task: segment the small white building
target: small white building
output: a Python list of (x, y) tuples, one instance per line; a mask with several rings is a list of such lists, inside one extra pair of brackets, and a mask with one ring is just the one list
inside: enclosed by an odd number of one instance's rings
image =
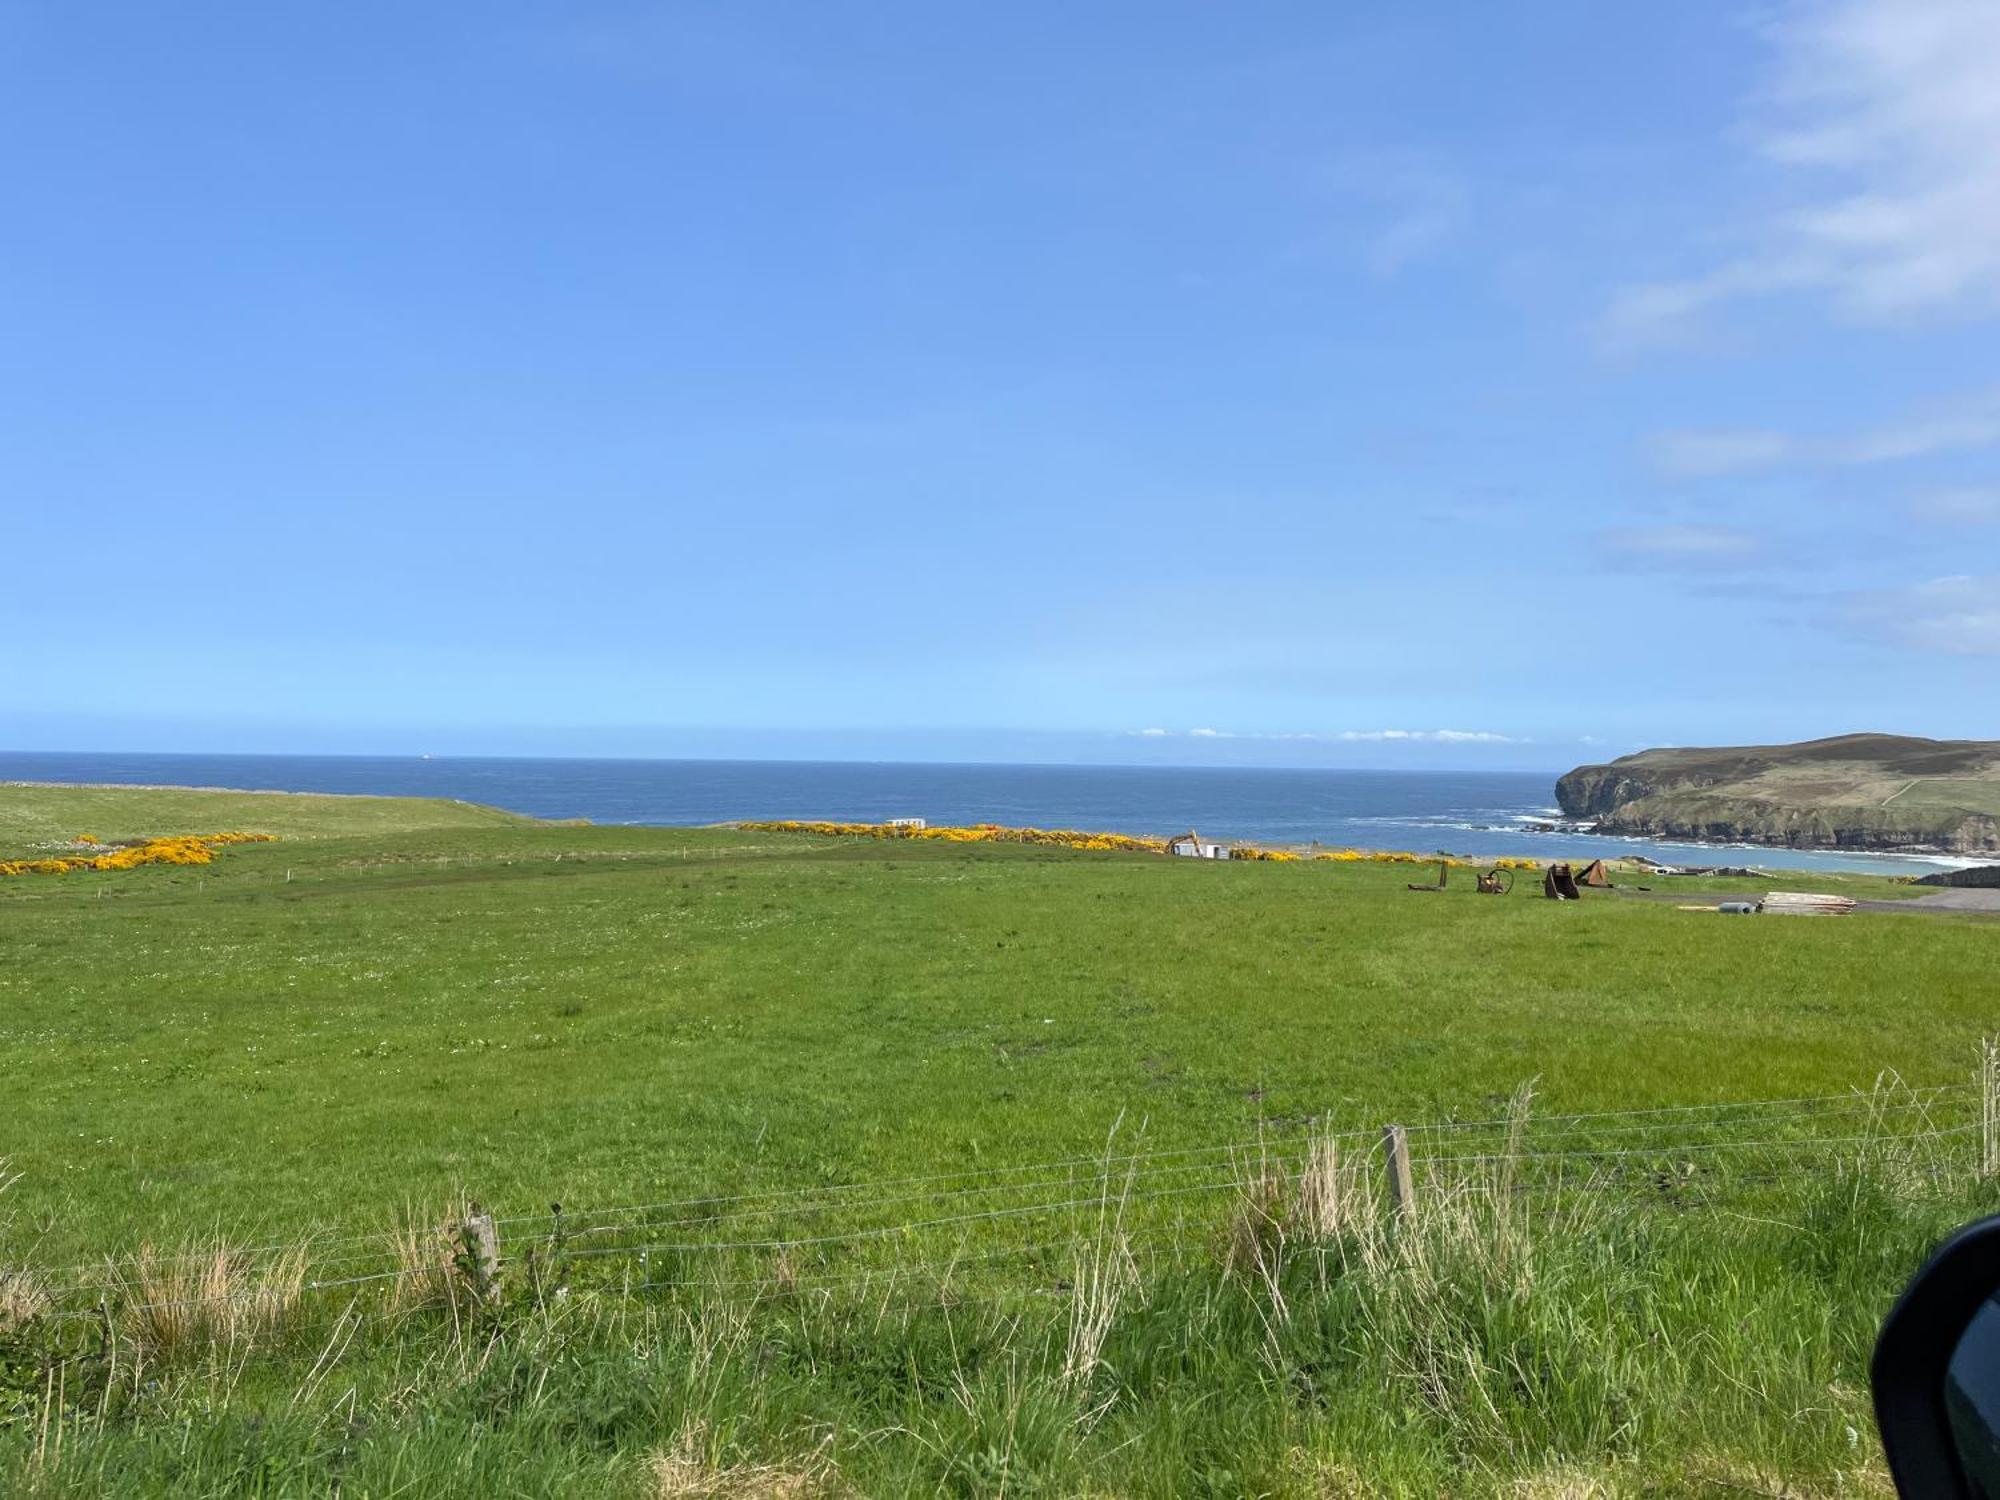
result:
[(891, 828), (917, 830), (922, 830), (926, 828), (926, 820), (921, 817), (899, 817), (886, 820), (886, 826)]
[(1168, 855), (1180, 857), (1215, 859), (1229, 859), (1230, 852), (1227, 846), (1202, 840), (1196, 832), (1191, 831), (1186, 834), (1170, 839), (1167, 844)]

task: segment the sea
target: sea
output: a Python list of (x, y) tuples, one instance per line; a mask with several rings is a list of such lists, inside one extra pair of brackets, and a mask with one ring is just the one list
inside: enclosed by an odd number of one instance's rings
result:
[(909, 815), (937, 824), (993, 823), (1166, 835), (1195, 830), (1206, 837), (1281, 845), (1568, 859), (1644, 855), (1668, 864), (1912, 873), (1973, 863), (1948, 857), (1793, 850), (1602, 836), (1565, 822), (1553, 800), (1553, 773), (841, 762), (0, 752), (0, 780), (178, 786), (456, 798), (541, 817), (641, 825), (703, 825), (735, 820), (806, 819), (873, 821)]

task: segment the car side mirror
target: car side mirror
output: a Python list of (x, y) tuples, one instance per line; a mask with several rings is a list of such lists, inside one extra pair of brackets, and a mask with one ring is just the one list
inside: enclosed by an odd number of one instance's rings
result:
[(1910, 1283), (1882, 1326), (1872, 1362), (1871, 1381), (1878, 1424), (1894, 1483), (1905, 1500), (2000, 1500), (2000, 1216), (1968, 1226), (1948, 1241)]

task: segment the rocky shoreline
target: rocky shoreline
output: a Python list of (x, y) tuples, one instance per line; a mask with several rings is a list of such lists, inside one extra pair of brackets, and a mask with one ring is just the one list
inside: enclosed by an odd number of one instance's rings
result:
[(2000, 860), (2000, 825), (1988, 820), (1970, 820), (1962, 833), (1944, 841), (1925, 841), (1894, 827), (1878, 829), (1817, 819), (1800, 819), (1779, 814), (1753, 821), (1730, 815), (1610, 817), (1580, 822), (1570, 831), (1614, 837), (1640, 838), (1717, 847), (1749, 846), (1808, 851), (1868, 853), (1939, 857), (1976, 858), (1988, 855)]
[(1603, 834), (1714, 844), (1727, 843), (1794, 849), (1967, 857), (2000, 856), (2000, 788), (2000, 742), (1946, 742), (1860, 734), (1791, 746), (1656, 750), (1572, 770), (1558, 781), (1555, 794), (1565, 816)]

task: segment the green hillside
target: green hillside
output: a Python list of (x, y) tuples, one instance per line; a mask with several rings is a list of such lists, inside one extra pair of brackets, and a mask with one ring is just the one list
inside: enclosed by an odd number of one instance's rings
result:
[(1569, 771), (1557, 784), (1557, 799), (1568, 817), (1593, 819), (1604, 833), (1807, 847), (1928, 850), (1970, 854), (2000, 852), (2000, 741), (1945, 741), (1862, 733), (1789, 745), (1656, 749)]

